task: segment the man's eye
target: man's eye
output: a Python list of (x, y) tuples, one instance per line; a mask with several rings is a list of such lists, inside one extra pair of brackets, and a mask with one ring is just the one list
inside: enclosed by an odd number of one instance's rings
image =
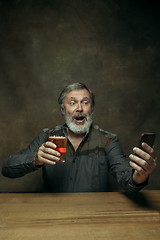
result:
[(84, 105), (88, 105), (90, 103), (87, 102), (83, 102)]
[(75, 105), (75, 102), (70, 102), (70, 105), (73, 105), (71, 106)]

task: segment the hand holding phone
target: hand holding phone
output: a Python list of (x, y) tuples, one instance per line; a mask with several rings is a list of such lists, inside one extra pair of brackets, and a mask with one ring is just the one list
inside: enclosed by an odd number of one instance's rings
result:
[[(144, 183), (147, 179), (149, 175), (153, 172), (156, 167), (156, 164), (157, 158), (155, 155), (154, 150), (152, 151), (146, 147), (145, 148), (149, 150), (147, 150), (143, 149), (142, 144), (143, 143), (145, 142), (146, 143), (151, 147), (153, 147), (154, 142), (156, 135), (155, 133), (142, 133), (140, 137), (138, 148), (133, 148), (134, 154), (130, 154), (129, 159), (130, 157), (130, 166), (135, 170), (133, 174), (133, 179), (135, 183), (140, 184)], [(147, 152), (146, 154), (143, 152), (139, 150), (141, 149), (146, 152)], [(150, 155), (150, 157), (147, 156)]]

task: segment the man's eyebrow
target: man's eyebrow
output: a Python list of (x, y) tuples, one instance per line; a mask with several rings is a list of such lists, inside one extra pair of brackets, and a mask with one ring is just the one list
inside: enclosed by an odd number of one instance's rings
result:
[(85, 97), (81, 100), (90, 100), (90, 98), (86, 97)]
[(70, 99), (77, 99), (74, 97), (70, 97)]

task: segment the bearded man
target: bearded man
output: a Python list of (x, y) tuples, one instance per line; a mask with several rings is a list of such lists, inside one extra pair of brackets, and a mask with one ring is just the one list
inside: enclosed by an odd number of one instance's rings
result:
[[(90, 89), (85, 84), (79, 83), (74, 83), (67, 86), (61, 93), (58, 100), (61, 112), (65, 120), (65, 124), (58, 126), (53, 129), (43, 129), (38, 136), (28, 147), (17, 154), (10, 156), (4, 163), (2, 170), (2, 174), (7, 177), (13, 178), (23, 176), (28, 173), (37, 170), (41, 167), (43, 168), (44, 191), (51, 192), (103, 192), (108, 191), (109, 182), (108, 179), (108, 174), (109, 170), (123, 189), (131, 192), (140, 190), (147, 184), (149, 175), (152, 173), (156, 166), (156, 161), (157, 159), (154, 152), (154, 149), (145, 143), (142, 144), (144, 150), (137, 148), (133, 148), (133, 154), (129, 154), (130, 162), (126, 159), (119, 142), (118, 138), (115, 134), (102, 130), (96, 125), (94, 125), (92, 120), (95, 101), (94, 95)], [(67, 136), (67, 154), (65, 162), (60, 162), (60, 154), (56, 149), (57, 146), (48, 140), (50, 135), (61, 136)]]

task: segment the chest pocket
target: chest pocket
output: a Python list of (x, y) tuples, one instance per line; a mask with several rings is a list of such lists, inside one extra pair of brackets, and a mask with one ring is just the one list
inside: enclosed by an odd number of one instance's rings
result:
[(79, 175), (79, 171), (77, 171), (76, 178), (78, 181), (78, 175), (84, 183), (84, 178), (85, 180), (85, 186), (88, 186), (88, 191), (106, 191), (108, 175), (108, 167), (106, 155), (104, 149), (97, 148), (93, 150), (90, 150), (88, 154), (85, 154), (78, 157), (78, 159), (77, 164), (80, 166), (77, 166), (77, 169), (81, 170), (81, 178)]

